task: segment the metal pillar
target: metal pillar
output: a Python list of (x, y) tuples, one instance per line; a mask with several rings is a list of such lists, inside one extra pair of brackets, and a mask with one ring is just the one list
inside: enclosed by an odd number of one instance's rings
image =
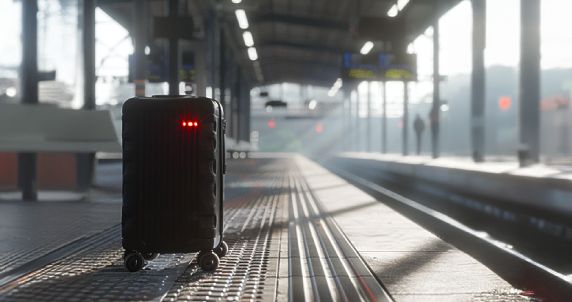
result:
[(540, 91), (540, 35), (541, 7), (540, 0), (521, 0), (521, 40), (520, 51), (521, 55), (520, 66), (520, 85), (519, 89), (520, 109), (520, 117), (519, 121), (521, 150), (519, 150), (519, 159), (522, 165), (539, 162), (540, 158), (540, 115), (539, 111)]
[(439, 18), (436, 16), (433, 23), (433, 97), (432, 108), (429, 115), (431, 130), (432, 154), (432, 158), (438, 158), (440, 155), (439, 136), (440, 120), (440, 80), (439, 63), (440, 59), (439, 32)]
[[(173, 36), (169, 38), (169, 56), (168, 65), (169, 95), (179, 95), (179, 60), (178, 37)], [(178, 14), (178, 0), (168, 0), (168, 9), (169, 17), (176, 18)]]
[(485, 130), (485, 88), (485, 77), (484, 54), (486, 43), (486, 0), (472, 0), (473, 15), (472, 52), (471, 96), (472, 152), (472, 157), (475, 162), (481, 162), (484, 160)]
[[(84, 102), (82, 108), (84, 110), (95, 110), (96, 106), (96, 94), (95, 90), (96, 82), (95, 59), (95, 9), (96, 7), (95, 0), (81, 0), (82, 9), (81, 14), (82, 38), (83, 68), (83, 86)], [(78, 189), (85, 190), (89, 188), (93, 181), (95, 172), (95, 153), (80, 153), (76, 155), (76, 177)]]
[(133, 19), (135, 24), (133, 30), (134, 52), (133, 56), (134, 72), (135, 96), (145, 96), (145, 89), (147, 72), (146, 71), (146, 58), (145, 49), (147, 46), (147, 0), (133, 0)]
[(195, 63), (196, 73), (194, 77), (196, 84), (196, 91), (194, 91), (194, 95), (199, 96), (205, 96), (208, 79), (207, 64), (207, 60), (208, 54), (206, 50), (207, 48), (207, 43), (197, 41), (193, 43), (193, 50), (195, 57)]
[(239, 137), (240, 139), (239, 130), (241, 121), (240, 120), (240, 110), (242, 100), (241, 89), (241, 70), (240, 66), (236, 65), (235, 70), (235, 75), (234, 90), (232, 94), (234, 100), (231, 102), (232, 114), (232, 120), (233, 128), (232, 126), (233, 136), (238, 143)]
[(239, 109), (240, 120), (239, 129), (239, 139), (250, 142), (250, 87), (247, 81), (246, 81), (243, 76), (242, 81), (241, 96), (241, 101)]
[(404, 89), (403, 92), (403, 118), (402, 123), (403, 121), (402, 132), (402, 155), (407, 157), (408, 153), (408, 146), (409, 114), (409, 110), (408, 105), (409, 101), (408, 84), (407, 82), (403, 82)]
[(382, 99), (382, 147), (382, 153), (387, 153), (387, 100), (386, 87), (386, 83), (384, 80), (383, 84)]
[(213, 99), (215, 98), (214, 93), (215, 82), (216, 74), (216, 61), (215, 56), (216, 58), (215, 34), (214, 36), (215, 30), (215, 16), (212, 10), (208, 12), (207, 25), (207, 49), (206, 58), (208, 62), (207, 67), (208, 72), (207, 85), (211, 89), (210, 94)]
[[(30, 0), (26, 1), (22, 1), (22, 61), (20, 74), (22, 95), (22, 103), (33, 105), (38, 104), (39, 100), (38, 93), (37, 39), (37, 15), (38, 9), (37, 0)], [(22, 200), (33, 201), (37, 200), (37, 179), (36, 164), (37, 158), (35, 153), (18, 153), (18, 171), (19, 185), (22, 192)]]
[(361, 141), (361, 132), (360, 111), (360, 100), (359, 89), (355, 88), (356, 104), (356, 131), (355, 135), (356, 141), (356, 151), (361, 151), (361, 145), (360, 147)]
[(347, 103), (347, 127), (342, 131), (342, 135), (345, 135), (345, 141), (344, 145), (345, 145), (344, 151), (351, 151), (351, 139), (353, 132), (352, 110), (351, 95), (345, 87), (343, 90), (344, 98), (344, 102)]
[(83, 89), (84, 93), (84, 103), (82, 108), (86, 110), (94, 110), (96, 106), (96, 95), (95, 91), (96, 83), (95, 58), (95, 9), (96, 7), (95, 0), (82, 0), (83, 7), (82, 12), (83, 13), (82, 24), (82, 41), (83, 63), (83, 75), (84, 85)]
[(226, 93), (226, 50), (225, 35), (224, 30), (221, 25), (218, 33), (219, 35), (219, 77), (220, 101), (224, 109), (226, 110), (225, 91)]
[(367, 110), (366, 131), (366, 150), (367, 152), (371, 152), (371, 141), (372, 137), (371, 132), (371, 82), (367, 80)]

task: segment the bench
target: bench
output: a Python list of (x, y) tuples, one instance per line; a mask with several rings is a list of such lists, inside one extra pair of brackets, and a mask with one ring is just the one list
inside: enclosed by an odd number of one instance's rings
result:
[(121, 147), (109, 111), (93, 111), (64, 109), (49, 105), (30, 105), (0, 104), (0, 189), (18, 189), (18, 153), (33, 153), (38, 154), (36, 163), (37, 187), (41, 189), (78, 189), (79, 183), (80, 164), (77, 154), (83, 154), (88, 155), (97, 152), (121, 152)]
[(240, 140), (238, 142), (232, 138), (227, 137), (225, 141), (225, 145), (227, 153), (231, 158), (236, 159), (244, 159), (248, 157), (250, 152), (256, 150), (253, 150), (252, 146), (249, 142)]

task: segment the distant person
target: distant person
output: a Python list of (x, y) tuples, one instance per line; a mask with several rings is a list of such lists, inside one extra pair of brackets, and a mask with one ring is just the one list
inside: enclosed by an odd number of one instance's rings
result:
[(419, 114), (416, 114), (416, 116), (414, 122), (414, 130), (416, 134), (417, 150), (417, 156), (421, 153), (422, 135), (425, 129), (425, 123), (421, 118)]

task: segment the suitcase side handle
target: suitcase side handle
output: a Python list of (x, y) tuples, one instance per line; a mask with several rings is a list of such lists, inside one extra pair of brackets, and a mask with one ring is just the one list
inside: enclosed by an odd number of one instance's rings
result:
[(221, 242), (218, 244), (223, 244), (223, 227), (222, 227), (224, 211), (223, 207), (224, 201), (224, 174), (226, 174), (226, 153), (225, 138), (226, 128), (227, 124), (224, 115), (222, 104), (218, 101), (214, 100), (218, 106), (219, 110), (219, 131), (217, 134), (221, 141), (219, 154), (219, 158), (222, 162), (221, 170), (221, 174), (219, 178), (220, 185), (219, 186), (220, 203), (219, 208), (219, 230), (220, 238)]
[(225, 174), (226, 174), (227, 170), (226, 157), (226, 150), (225, 137), (226, 133), (227, 123), (226, 119), (222, 118), (222, 132), (221, 136), (222, 144), (222, 173)]

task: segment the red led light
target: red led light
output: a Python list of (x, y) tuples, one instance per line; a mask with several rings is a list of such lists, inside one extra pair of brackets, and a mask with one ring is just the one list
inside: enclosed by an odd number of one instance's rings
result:
[(183, 127), (196, 127), (198, 126), (198, 122), (188, 121), (182, 121), (181, 124)]

